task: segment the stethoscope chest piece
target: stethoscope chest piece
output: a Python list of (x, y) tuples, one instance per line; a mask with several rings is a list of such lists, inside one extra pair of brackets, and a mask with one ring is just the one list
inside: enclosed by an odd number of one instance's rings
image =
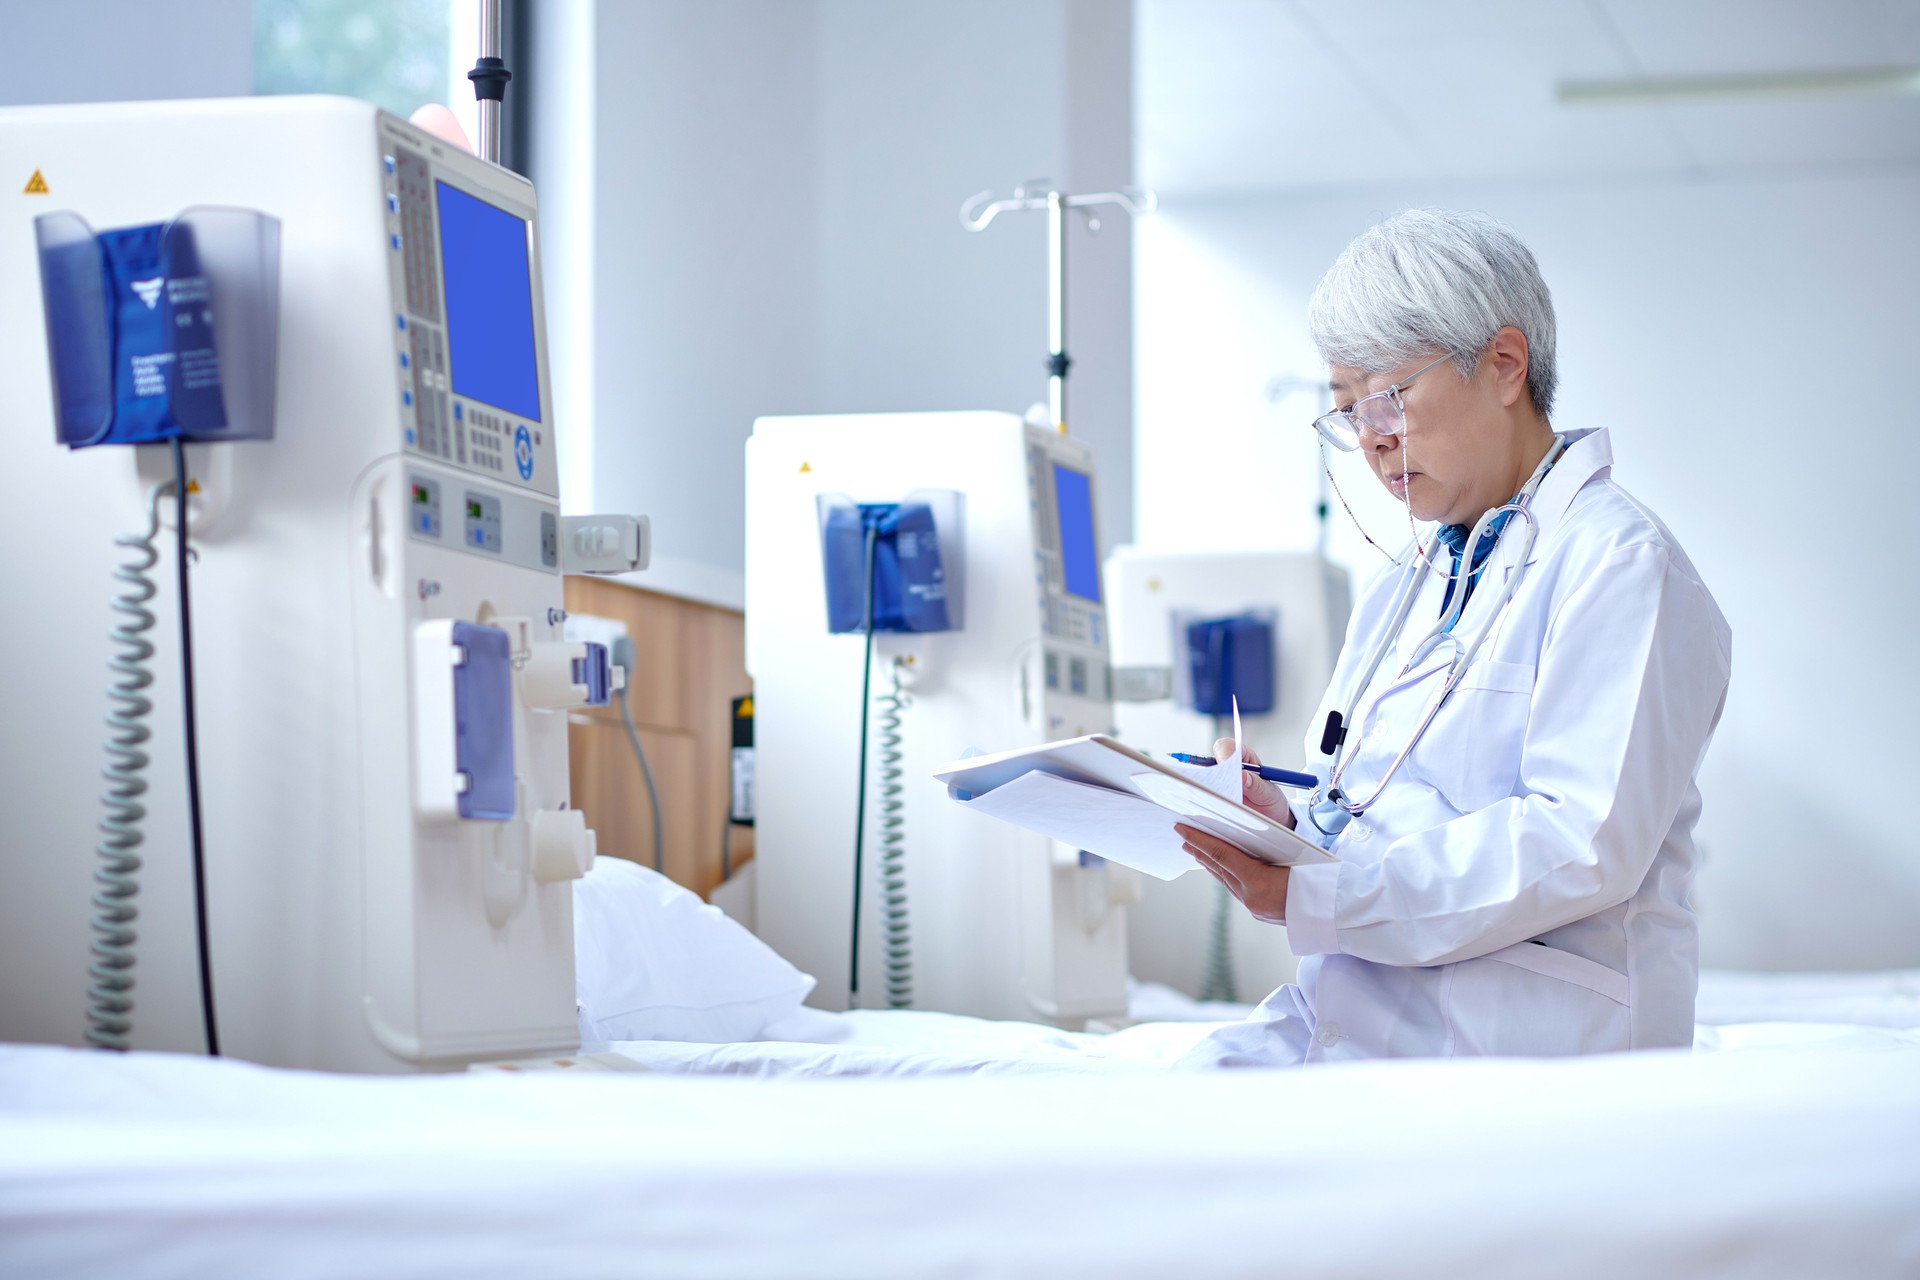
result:
[(1309, 807), (1309, 815), (1317, 828), (1327, 836), (1336, 836), (1350, 824), (1354, 815), (1341, 805), (1340, 801), (1345, 798), (1338, 788), (1332, 788), (1312, 801)]

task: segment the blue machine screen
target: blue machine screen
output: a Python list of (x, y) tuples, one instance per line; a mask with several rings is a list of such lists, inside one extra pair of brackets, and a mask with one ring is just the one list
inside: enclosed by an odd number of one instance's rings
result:
[(527, 222), (443, 182), (436, 182), (452, 384), (455, 392), (532, 421), (541, 420), (527, 228)]
[(1100, 584), (1089, 476), (1055, 463), (1054, 481), (1062, 561), (1067, 593), (1097, 603), (1100, 599)]

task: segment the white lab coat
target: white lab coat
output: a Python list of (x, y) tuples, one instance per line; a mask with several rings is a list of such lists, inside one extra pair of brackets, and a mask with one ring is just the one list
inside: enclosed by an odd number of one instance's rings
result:
[[(1286, 928), (1300, 971), (1243, 1022), (1220, 1030), (1194, 1050), (1187, 1065), (1265, 1065), (1386, 1056), (1554, 1055), (1691, 1044), (1698, 934), (1688, 895), (1696, 858), (1692, 832), (1702, 807), (1694, 777), (1721, 713), (1730, 671), (1730, 629), (1693, 567), (1665, 527), (1612, 481), (1607, 433), (1577, 432), (1531, 503), (1540, 529), (1517, 594), (1460, 683), (1377, 804), (1333, 837), (1322, 836), (1297, 804), (1298, 828), (1340, 859), (1291, 871)], [(1445, 656), (1428, 660), (1431, 679), (1373, 709), (1373, 693), (1389, 684), (1438, 617), (1449, 558), (1443, 550), (1399, 641), (1357, 706), (1343, 790), (1368, 796), (1437, 691)], [(1328, 710), (1342, 708), (1386, 628), (1412, 549), (1368, 584), (1359, 600), (1326, 698), (1311, 722), (1307, 758), (1314, 761)], [(1517, 517), (1491, 557), (1455, 634), (1471, 638), (1495, 610), (1521, 541)]]

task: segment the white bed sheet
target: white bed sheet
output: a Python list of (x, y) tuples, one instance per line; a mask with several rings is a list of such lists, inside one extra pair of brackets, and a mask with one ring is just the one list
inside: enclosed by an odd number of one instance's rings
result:
[(0, 1047), (0, 1274), (37, 1277), (132, 1276), (1116, 1276), (1669, 1277), (1909, 1277), (1920, 1273), (1920, 1084), (1911, 1054), (1813, 1049), (1779, 1053), (1626, 1055), (1582, 1060), (1376, 1063), (1287, 1072), (770, 1081), (568, 1073), (381, 1079), (330, 1077), (182, 1057)]
[(1796, 1022), (1911, 1029), (1920, 1027), (1920, 969), (1784, 973), (1703, 970), (1696, 1002), (1696, 1023), (1703, 1027), (1743, 1023)]
[[(1196, 1002), (1158, 984), (1136, 984), (1132, 1013), (1176, 1020), (1142, 1023), (1110, 1035), (1081, 1035), (1034, 1023), (990, 1021), (923, 1011), (861, 1011), (837, 1014), (806, 1008), (769, 1026), (761, 1041), (720, 1045), (646, 1041), (601, 1045), (660, 1072), (754, 1076), (1092, 1073), (1121, 1074), (1164, 1070), (1219, 1025), (1244, 1014), (1252, 1007)], [(1710, 971), (1702, 973), (1695, 1050), (1704, 1052), (1805, 1047), (1920, 1048), (1920, 970), (1864, 973), (1769, 974)]]

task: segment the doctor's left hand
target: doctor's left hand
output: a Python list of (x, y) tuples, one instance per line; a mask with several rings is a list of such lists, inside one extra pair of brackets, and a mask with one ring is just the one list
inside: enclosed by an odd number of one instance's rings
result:
[(1214, 835), (1184, 824), (1178, 824), (1175, 829), (1185, 842), (1184, 849), (1235, 896), (1256, 919), (1266, 923), (1284, 924), (1290, 872), (1287, 868), (1273, 866), (1254, 858)]

